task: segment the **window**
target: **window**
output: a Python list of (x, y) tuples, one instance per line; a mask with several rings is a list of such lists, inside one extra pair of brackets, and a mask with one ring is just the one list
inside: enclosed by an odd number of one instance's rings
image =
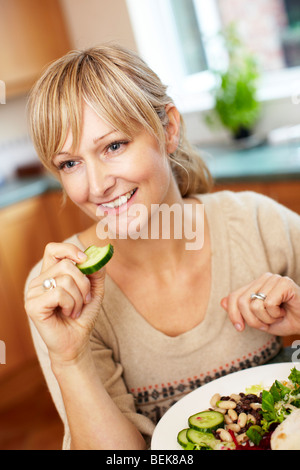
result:
[(180, 0), (171, 0), (171, 8), (173, 11), (174, 18), (178, 39), (179, 50), (182, 57), (186, 75), (190, 75), (196, 73), (207, 70), (207, 62), (203, 45), (201, 33), (197, 19), (196, 12), (193, 0), (185, 0), (185, 3)]
[(247, 47), (256, 55), (264, 72), (260, 93), (260, 99), (272, 99), (287, 96), (291, 91), (290, 83), (300, 83), (300, 0), (223, 0), (127, 0), (128, 7), (140, 54), (158, 74), (165, 84), (169, 85), (169, 92), (182, 112), (208, 109), (213, 103), (209, 92), (215, 83), (211, 70), (225, 66), (227, 59), (227, 54), (219, 33), (228, 24), (235, 22)]
[(285, 59), (286, 65), (287, 67), (300, 66), (300, 5), (299, 0), (284, 0), (287, 18), (287, 23), (282, 33), (282, 43)]
[(195, 92), (201, 100), (201, 107), (207, 108), (211, 106), (211, 97), (204, 93), (214, 85), (214, 78), (208, 69), (215, 68), (226, 55), (222, 42), (218, 36), (221, 25), (217, 7), (216, 0), (158, 0), (126, 0), (140, 54), (169, 88), (170, 94), (182, 111), (188, 111), (199, 108), (199, 104), (195, 98)]

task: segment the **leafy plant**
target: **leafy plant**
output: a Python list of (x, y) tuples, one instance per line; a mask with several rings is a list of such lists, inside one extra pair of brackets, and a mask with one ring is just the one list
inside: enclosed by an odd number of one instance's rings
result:
[(246, 137), (251, 133), (260, 113), (260, 104), (257, 99), (257, 82), (260, 75), (258, 65), (254, 55), (247, 51), (237, 33), (235, 25), (230, 25), (222, 34), (228, 54), (228, 64), (226, 70), (213, 71), (216, 77), (217, 83), (213, 91), (215, 102), (213, 111), (207, 115), (206, 121), (209, 125), (213, 125), (217, 119), (222, 125), (229, 129), (234, 138)]

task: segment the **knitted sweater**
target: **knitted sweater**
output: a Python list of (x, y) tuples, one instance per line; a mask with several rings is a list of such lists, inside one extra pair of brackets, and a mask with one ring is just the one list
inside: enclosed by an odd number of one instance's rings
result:
[[(224, 191), (200, 196), (206, 214), (210, 231), (212, 255), (212, 283), (208, 307), (203, 321), (191, 330), (172, 338), (152, 327), (136, 310), (120, 289), (107, 274), (105, 284), (105, 296), (91, 340), (94, 359), (101, 378), (110, 395), (119, 407), (149, 440), (157, 422), (169, 407), (189, 392), (202, 385), (223, 375), (249, 367), (263, 364), (277, 354), (281, 347), (281, 340), (262, 331), (246, 327), (242, 333), (235, 330), (226, 313), (220, 306), (220, 299), (266, 272), (271, 272), (289, 276), (300, 285), (300, 242), (300, 217), (267, 197), (250, 192), (236, 193)], [(47, 349), (31, 321), (31, 330), (38, 357), (54, 402), (65, 425), (64, 450), (70, 447), (70, 437), (66, 415), (58, 384), (51, 370)], [(28, 281), (40, 273), (40, 263), (31, 271)], [(79, 238), (75, 235), (67, 241), (82, 247)]]

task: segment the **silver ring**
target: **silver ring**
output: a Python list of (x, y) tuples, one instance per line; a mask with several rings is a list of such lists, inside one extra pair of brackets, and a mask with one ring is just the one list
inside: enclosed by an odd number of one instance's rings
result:
[(43, 281), (43, 287), (45, 291), (50, 290), (56, 287), (56, 282), (54, 278), (48, 278)]
[(260, 292), (256, 293), (252, 293), (250, 297), (250, 299), (251, 301), (257, 299), (264, 301), (267, 297), (266, 295)]

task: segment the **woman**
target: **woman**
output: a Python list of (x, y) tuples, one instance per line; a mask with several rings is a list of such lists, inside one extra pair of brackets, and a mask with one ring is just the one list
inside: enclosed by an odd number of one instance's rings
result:
[[(64, 449), (139, 449), (147, 447), (156, 422), (169, 407), (186, 393), (208, 381), (230, 372), (266, 362), (278, 352), (281, 346), (278, 336), (300, 333), (300, 269), (296, 261), (299, 255), (300, 217), (267, 198), (253, 193), (234, 194), (229, 192), (209, 194), (211, 180), (205, 165), (188, 144), (180, 115), (157, 76), (133, 53), (117, 46), (105, 46), (81, 52), (72, 52), (50, 66), (35, 86), (30, 96), (29, 111), (32, 137), (42, 163), (59, 178), (68, 197), (91, 217), (91, 227), (63, 243), (51, 243), (46, 247), (43, 259), (31, 272), (26, 287), (26, 307), (38, 356), (55, 403), (65, 425)], [(104, 269), (90, 276), (83, 275), (74, 264), (85, 259), (84, 249), (93, 244), (103, 246), (110, 242), (114, 245), (114, 256)], [(186, 244), (191, 240), (187, 226), (201, 243), (196, 248)], [(177, 209), (177, 223), (172, 226), (169, 208)], [(199, 209), (204, 207), (204, 217), (199, 217)], [(159, 225), (160, 216), (168, 223)]]

